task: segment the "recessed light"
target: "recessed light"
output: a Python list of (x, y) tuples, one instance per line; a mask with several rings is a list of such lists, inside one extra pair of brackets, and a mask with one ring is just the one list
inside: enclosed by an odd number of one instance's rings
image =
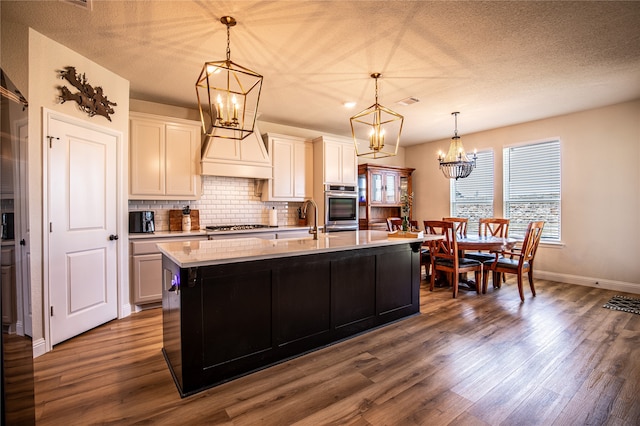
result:
[(343, 102), (343, 106), (346, 108), (352, 108), (356, 106), (356, 102), (350, 101), (346, 101), (348, 102)]

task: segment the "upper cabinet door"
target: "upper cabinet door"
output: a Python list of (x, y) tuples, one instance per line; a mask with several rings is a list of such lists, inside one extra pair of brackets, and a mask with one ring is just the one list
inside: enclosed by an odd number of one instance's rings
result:
[(166, 155), (165, 166), (166, 179), (165, 183), (166, 195), (173, 196), (180, 196), (187, 195), (196, 197), (198, 194), (198, 189), (197, 185), (199, 178), (200, 143), (199, 142), (200, 128), (171, 123), (166, 125), (165, 130), (166, 141), (165, 144), (165, 151)]
[(383, 176), (385, 176), (385, 204), (395, 204), (399, 202), (399, 194), (398, 175), (395, 173), (387, 173)]
[(145, 119), (132, 120), (130, 126), (130, 194), (137, 196), (165, 196), (165, 140), (164, 123)]
[(175, 119), (171, 118), (139, 113), (130, 113), (130, 155), (129, 162), (130, 184), (129, 199), (152, 200), (194, 200), (200, 198), (200, 160), (201, 130), (199, 122)]
[[(341, 140), (325, 137), (321, 137), (314, 140), (314, 144), (318, 148), (314, 148), (314, 159), (316, 167), (322, 167), (323, 184), (343, 184), (357, 186), (358, 175), (357, 166), (357, 159), (355, 147), (351, 141), (347, 140)], [(317, 177), (320, 174), (315, 171)]]
[(358, 177), (358, 168), (357, 157), (355, 147), (352, 142), (343, 144), (342, 150), (342, 183), (352, 185), (357, 185)]
[(268, 133), (263, 136), (267, 144), (272, 163), (272, 179), (266, 180), (262, 190), (262, 201), (301, 201), (312, 196), (313, 164), (313, 147), (309, 141), (298, 137)]

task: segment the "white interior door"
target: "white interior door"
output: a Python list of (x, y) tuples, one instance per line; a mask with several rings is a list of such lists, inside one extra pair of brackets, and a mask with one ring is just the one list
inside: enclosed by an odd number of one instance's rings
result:
[(117, 317), (117, 268), (116, 219), (117, 215), (116, 184), (116, 160), (117, 138), (96, 128), (64, 121), (57, 116), (48, 116), (48, 164), (49, 244), (48, 248), (50, 337), (52, 346)]

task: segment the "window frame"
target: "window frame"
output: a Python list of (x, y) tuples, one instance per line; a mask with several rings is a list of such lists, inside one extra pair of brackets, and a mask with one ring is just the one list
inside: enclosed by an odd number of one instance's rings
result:
[[(522, 236), (526, 230), (527, 223), (533, 220), (545, 220), (545, 226), (540, 242), (549, 243), (561, 243), (562, 203), (562, 142), (560, 137), (551, 137), (543, 139), (508, 145), (503, 147), (503, 178), (502, 182), (503, 188), (503, 217), (510, 219), (510, 236)], [(537, 203), (535, 199), (522, 199), (512, 198), (513, 187), (510, 173), (513, 173), (511, 165), (512, 159), (511, 154), (514, 149), (539, 146), (545, 144), (557, 144), (557, 152), (546, 152), (544, 158), (549, 159), (551, 154), (556, 155), (557, 167), (553, 172), (557, 174), (557, 179), (550, 183), (547, 188), (550, 192), (557, 185), (557, 195), (539, 198)], [(519, 221), (513, 218), (509, 206), (515, 202), (526, 204), (556, 204), (556, 206), (549, 206), (548, 210), (557, 209), (554, 221), (549, 221), (547, 217), (530, 217), (525, 221)], [(537, 165), (529, 163), (521, 162), (519, 166), (526, 165), (526, 170), (544, 170)], [(551, 176), (548, 172), (545, 176)], [(551, 164), (547, 162), (544, 166)]]

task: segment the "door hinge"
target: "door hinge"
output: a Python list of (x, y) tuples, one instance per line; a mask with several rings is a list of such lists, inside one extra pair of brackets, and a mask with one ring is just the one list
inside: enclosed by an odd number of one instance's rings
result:
[(54, 315), (53, 310), (53, 306), (51, 306), (50, 309), (50, 316), (53, 316)]
[(54, 139), (58, 140), (60, 139), (59, 137), (47, 136), (46, 137), (49, 141), (49, 147), (52, 148), (52, 140)]
[(50, 222), (49, 227), (49, 231), (51, 234), (52, 230), (52, 222)]

